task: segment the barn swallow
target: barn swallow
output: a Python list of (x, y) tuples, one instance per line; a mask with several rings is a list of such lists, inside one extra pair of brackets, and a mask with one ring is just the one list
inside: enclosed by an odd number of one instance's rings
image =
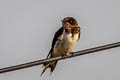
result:
[[(65, 17), (62, 21), (61, 19), (62, 23), (62, 27), (55, 33), (52, 43), (51, 48), (48, 54), (47, 59), (50, 58), (58, 57), (59, 56), (63, 56), (69, 54), (75, 46), (80, 37), (80, 27), (78, 25), (77, 21), (72, 17)], [(48, 62), (43, 64), (45, 68), (43, 70), (41, 74), (42, 75), (45, 71), (47, 68), (51, 68), (50, 69), (51, 74), (54, 70), (58, 61), (51, 61), (53, 62)]]

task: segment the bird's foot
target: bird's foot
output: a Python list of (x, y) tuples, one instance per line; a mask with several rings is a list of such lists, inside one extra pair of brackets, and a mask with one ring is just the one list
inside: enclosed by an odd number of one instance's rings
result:
[(62, 54), (62, 58), (66, 59), (65, 58), (68, 56), (66, 54)]
[(73, 56), (73, 52), (68, 53), (72, 56)]

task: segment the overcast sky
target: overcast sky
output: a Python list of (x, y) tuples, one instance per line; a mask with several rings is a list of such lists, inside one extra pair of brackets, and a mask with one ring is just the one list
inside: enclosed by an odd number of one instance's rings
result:
[[(118, 0), (58, 0), (4, 0), (0, 0), (0, 68), (11, 66), (27, 62), (43, 59), (46, 57), (50, 49), (51, 44), (54, 34), (61, 26), (61, 21), (64, 17), (69, 16), (71, 16), (75, 18), (78, 22), (81, 27), (81, 37), (76, 47), (73, 51), (77, 51), (94, 47), (102, 45), (120, 41), (120, 1)], [(40, 77), (40, 75), (43, 69), (41, 65), (33, 67), (15, 71), (2, 74), (0, 74), (0, 80), (74, 80), (72, 79), (79, 80), (120, 80), (120, 48), (116, 48), (107, 50), (99, 52), (95, 54), (91, 54), (77, 57), (61, 61), (59, 61), (57, 65), (55, 70), (51, 76), (50, 75), (49, 69), (46, 71), (42, 77)]]

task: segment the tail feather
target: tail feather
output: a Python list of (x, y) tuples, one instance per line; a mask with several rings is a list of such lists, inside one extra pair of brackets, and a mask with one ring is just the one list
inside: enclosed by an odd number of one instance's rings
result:
[[(42, 72), (41, 75), (42, 76), (44, 72), (45, 72), (47, 68), (50, 68), (51, 69), (51, 73), (50, 73), (51, 75), (54, 70), (56, 66), (57, 62), (58, 61), (51, 61), (53, 62), (44, 63), (43, 66), (45, 66), (45, 67)], [(51, 51), (52, 53), (52, 48), (48, 54), (47, 59), (50, 58), (52, 58), (53, 57)]]
[(45, 72), (47, 68), (51, 68), (51, 72), (50, 75), (51, 75), (55, 68), (57, 63), (57, 61), (52, 61), (54, 62), (51, 62), (44, 64), (45, 67), (42, 72), (41, 75), (42, 76), (44, 72)]
[(42, 77), (43, 74), (49, 66), (51, 64), (47, 64), (43, 70), (41, 74)]
[(50, 66), (51, 68), (51, 75), (54, 70), (58, 61), (54, 61), (52, 65)]

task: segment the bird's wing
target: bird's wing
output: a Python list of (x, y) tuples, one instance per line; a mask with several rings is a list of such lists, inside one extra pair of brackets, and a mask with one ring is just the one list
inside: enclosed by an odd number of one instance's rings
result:
[(50, 58), (50, 56), (56, 43), (59, 38), (63, 33), (64, 29), (62, 26), (55, 34), (53, 39), (52, 42), (51, 48), (48, 54), (47, 58)]

